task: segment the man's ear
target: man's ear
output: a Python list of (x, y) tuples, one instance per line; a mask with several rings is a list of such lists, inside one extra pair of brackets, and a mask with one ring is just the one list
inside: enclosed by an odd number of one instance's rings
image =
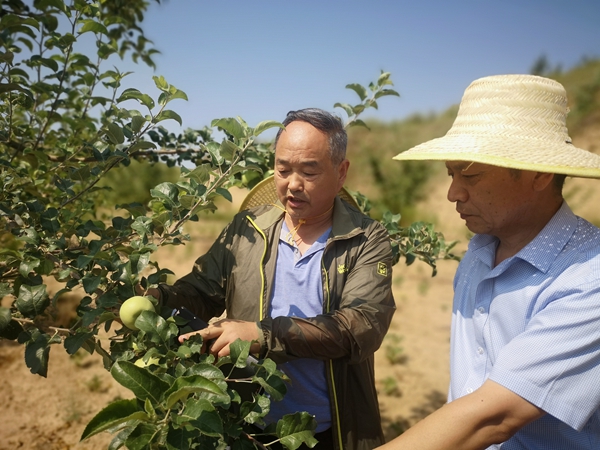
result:
[(340, 164), (338, 168), (338, 172), (339, 178), (338, 177), (339, 185), (339, 190), (343, 187), (345, 180), (346, 179), (350, 162), (347, 158), (340, 163)]
[(535, 191), (540, 192), (544, 190), (552, 184), (555, 174), (549, 173), (537, 172), (534, 177), (533, 182), (533, 187)]

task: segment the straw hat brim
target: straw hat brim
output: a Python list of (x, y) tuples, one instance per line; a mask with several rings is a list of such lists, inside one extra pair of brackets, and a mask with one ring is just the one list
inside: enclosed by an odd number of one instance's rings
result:
[[(240, 207), (240, 211), (263, 205), (268, 205), (276, 203), (278, 199), (274, 177), (272, 176), (264, 179), (251, 189), (243, 201)], [(343, 187), (338, 194), (338, 195), (349, 204), (360, 211), (361, 210), (353, 196)]]
[(555, 80), (533, 75), (509, 74), (484, 77), (472, 82), (466, 89), (460, 104), (456, 118), (451, 128), (445, 136), (421, 144), (397, 155), (395, 160), (434, 160), (476, 162), (509, 168), (590, 178), (600, 178), (600, 155), (573, 146), (566, 125), (566, 119), (568, 112), (566, 91), (562, 85)]
[[(399, 160), (419, 160), (464, 161), (475, 162), (508, 168), (589, 178), (600, 178), (600, 156), (565, 142), (550, 142), (540, 139), (521, 137), (517, 138), (507, 137), (493, 139), (488, 136), (482, 136), (458, 134), (448, 135), (423, 143), (397, 155), (392, 159)], [(540, 160), (540, 155), (544, 156), (543, 161)]]

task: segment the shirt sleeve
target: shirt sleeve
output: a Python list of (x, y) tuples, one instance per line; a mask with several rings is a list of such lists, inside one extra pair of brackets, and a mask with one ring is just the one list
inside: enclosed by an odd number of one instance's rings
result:
[[(539, 310), (533, 311), (524, 330), (501, 349), (490, 375), (490, 379), (504, 386), (573, 428), (580, 431), (600, 406), (600, 280), (597, 275), (600, 271), (600, 257), (570, 268), (554, 280), (547, 298)], [(573, 280), (581, 280), (577, 285)]]

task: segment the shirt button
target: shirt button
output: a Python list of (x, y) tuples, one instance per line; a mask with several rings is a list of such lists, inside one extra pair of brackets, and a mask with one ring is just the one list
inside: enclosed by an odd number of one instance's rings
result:
[(481, 347), (480, 346), (477, 350), (477, 352), (480, 356), (481, 355), (484, 353), (484, 349)]
[(468, 392), (469, 394), (473, 392), (473, 389), (472, 388), (468, 388), (467, 390), (467, 394)]
[(484, 307), (480, 307), (476, 310), (481, 314), (484, 314), (485, 313), (485, 309)]

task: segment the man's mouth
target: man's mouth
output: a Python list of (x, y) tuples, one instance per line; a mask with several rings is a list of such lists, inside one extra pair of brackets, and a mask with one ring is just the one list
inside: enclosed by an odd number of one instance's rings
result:
[(296, 197), (290, 196), (288, 196), (287, 198), (287, 202), (291, 207), (302, 205), (300, 204), (305, 203), (305, 200)]
[(463, 212), (457, 211), (459, 214), (461, 219), (465, 220), (472, 215)]

